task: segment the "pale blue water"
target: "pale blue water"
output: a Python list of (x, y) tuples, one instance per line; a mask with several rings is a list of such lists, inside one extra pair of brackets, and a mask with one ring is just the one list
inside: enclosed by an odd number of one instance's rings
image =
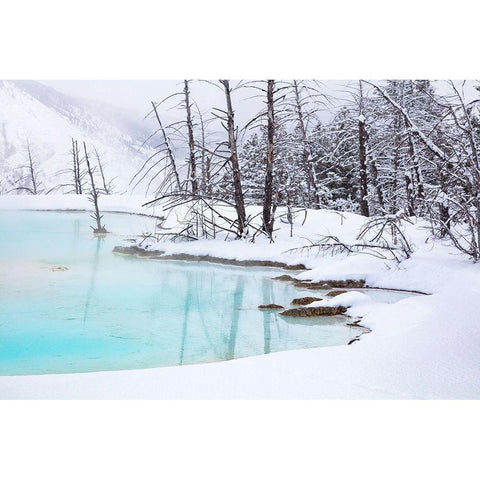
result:
[[(294, 321), (285, 319), (275, 312), (263, 312), (257, 309), (258, 304), (275, 303), (287, 306), (293, 298), (312, 293), (297, 289), (285, 282), (273, 282), (270, 277), (283, 273), (279, 270), (218, 266), (210, 264), (138, 259), (112, 254), (113, 246), (126, 243), (123, 236), (152, 230), (155, 220), (151, 218), (120, 214), (105, 214), (104, 221), (111, 234), (102, 239), (92, 237), (89, 213), (32, 212), (24, 211), (16, 212), (0, 211), (0, 375), (13, 375), (79, 372), (177, 365), (217, 361), (284, 350), (344, 344), (358, 334), (358, 330), (347, 327), (345, 317), (331, 317), (316, 321)], [(56, 270), (57, 266), (68, 267), (65, 271)]]

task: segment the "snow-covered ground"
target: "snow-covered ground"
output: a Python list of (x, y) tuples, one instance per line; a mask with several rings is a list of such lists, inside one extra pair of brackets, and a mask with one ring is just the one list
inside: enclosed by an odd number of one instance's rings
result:
[[(362, 324), (373, 331), (351, 345), (282, 352), (219, 363), (127, 371), (87, 373), (83, 374), (0, 377), (0, 398), (309, 398), (357, 399), (386, 398), (480, 398), (480, 266), (460, 255), (450, 245), (437, 241), (427, 240), (427, 231), (422, 223), (405, 224), (405, 233), (414, 246), (414, 255), (400, 264), (368, 255), (318, 255), (314, 252), (285, 253), (289, 249), (303, 246), (321, 234), (335, 235), (345, 241), (353, 241), (364, 221), (361, 216), (328, 211), (310, 211), (302, 227), (303, 216), (298, 217), (291, 238), (288, 225), (278, 222), (275, 244), (259, 237), (256, 242), (213, 240), (182, 243), (162, 243), (155, 247), (170, 253), (187, 253), (217, 256), (225, 258), (278, 260), (291, 264), (302, 262), (311, 270), (287, 273), (304, 280), (365, 279), (368, 286), (422, 291), (430, 295), (415, 295), (391, 304), (375, 302), (362, 293), (350, 292), (328, 301), (332, 306), (341, 304), (349, 307), (349, 315), (363, 317)], [(90, 205), (83, 196), (0, 196), (0, 209), (89, 209)], [(105, 211), (118, 211), (163, 215), (159, 207), (154, 210), (141, 208), (144, 198), (124, 196), (101, 197), (101, 208)], [(165, 224), (172, 226), (175, 221), (170, 215)]]

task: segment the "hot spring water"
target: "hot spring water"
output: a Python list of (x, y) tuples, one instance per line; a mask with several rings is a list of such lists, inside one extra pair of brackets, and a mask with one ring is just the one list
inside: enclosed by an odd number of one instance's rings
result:
[(291, 299), (307, 294), (287, 283), (271, 281), (271, 277), (279, 274), (279, 270), (220, 266), (211, 264), (141, 259), (116, 255), (111, 252), (115, 245), (125, 244), (125, 236), (153, 230), (155, 218), (121, 214), (105, 214), (104, 223), (112, 233), (103, 238), (93, 238), (89, 214), (84, 212), (56, 212), (0, 211), (0, 375), (64, 373), (166, 366), (218, 361), (284, 350), (345, 344), (358, 334), (358, 330), (346, 326), (346, 317), (329, 317), (313, 323), (282, 318), (277, 312), (257, 310), (258, 304), (275, 303), (288, 307)]

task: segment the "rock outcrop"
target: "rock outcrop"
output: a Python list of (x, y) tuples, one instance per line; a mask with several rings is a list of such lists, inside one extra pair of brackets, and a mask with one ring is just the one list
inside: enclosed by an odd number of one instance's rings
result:
[(329, 306), (325, 306), (321, 307), (308, 307), (288, 309), (279, 313), (284, 316), (299, 317), (331, 316), (339, 315), (346, 312), (347, 308), (342, 306), (335, 306), (337, 307)]
[(306, 297), (295, 298), (291, 303), (293, 305), (307, 305), (313, 302), (322, 300), (321, 298), (317, 297), (306, 296)]
[(327, 293), (328, 298), (329, 297), (335, 297), (344, 293), (347, 293), (347, 290), (333, 290)]

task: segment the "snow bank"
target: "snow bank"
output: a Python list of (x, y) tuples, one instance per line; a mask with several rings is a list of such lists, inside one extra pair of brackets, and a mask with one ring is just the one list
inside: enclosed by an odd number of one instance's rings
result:
[(351, 291), (338, 295), (333, 298), (314, 302), (308, 305), (310, 307), (324, 306), (335, 307), (342, 306), (349, 307), (361, 305), (367, 303), (371, 303), (372, 299), (366, 294), (361, 292), (355, 291)]

